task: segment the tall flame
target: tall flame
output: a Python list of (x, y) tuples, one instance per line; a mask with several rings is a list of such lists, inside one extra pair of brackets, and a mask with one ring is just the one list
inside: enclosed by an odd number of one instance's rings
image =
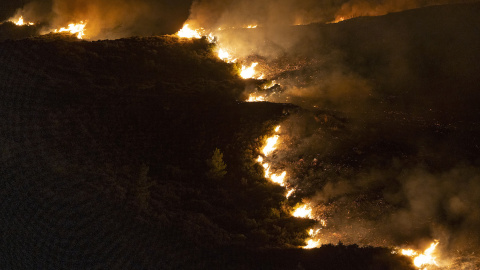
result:
[(314, 239), (320, 230), (321, 229), (313, 230), (315, 229), (310, 229), (308, 233), (311, 238), (307, 240), (307, 245), (302, 248), (306, 249), (310, 249), (318, 247), (321, 245), (320, 239), (318, 239), (314, 240)]
[(14, 23), (14, 24), (18, 26), (29, 25), (34, 25), (34, 23), (30, 22), (25, 22), (23, 18), (23, 16), (20, 16), (19, 18), (15, 20), (16, 19), (10, 20), (10, 21)]
[(403, 249), (401, 250), (401, 254), (409, 257), (414, 257), (413, 262), (416, 267), (420, 269), (427, 270), (425, 266), (432, 265), (438, 266), (437, 261), (436, 263), (436, 258), (433, 254), (439, 242), (438, 240), (434, 240), (434, 242), (421, 254), (411, 249)]
[(304, 218), (312, 218), (312, 210), (310, 206), (306, 204), (303, 205), (298, 207), (294, 210), (294, 211), (292, 215), (295, 217)]
[(274, 136), (267, 138), (266, 144), (262, 151), (263, 152), (265, 156), (267, 156), (273, 152), (275, 149), (276, 151), (276, 144), (278, 141), (279, 136), (278, 135), (274, 135)]
[(280, 175), (272, 174), (270, 177), (271, 180), (276, 183), (280, 185), (281, 186), (285, 186), (285, 183), (286, 171), (283, 171)]
[(68, 27), (68, 28), (63, 27), (59, 29), (55, 29), (54, 32), (57, 33), (68, 32), (72, 34), (77, 34), (77, 37), (78, 39), (82, 39), (85, 34), (84, 32), (85, 30), (86, 22), (81, 21), (81, 22), (76, 24), (74, 23), (69, 24)]
[(254, 78), (256, 72), (255, 71), (255, 67), (259, 64), (255, 62), (256, 63), (252, 63), (250, 67), (242, 66), (241, 73), (240, 71), (240, 76), (245, 79)]
[(175, 34), (179, 37), (184, 38), (193, 38), (200, 39), (202, 36), (200, 30), (194, 30), (189, 27), (189, 24), (185, 24), (182, 29), (181, 29)]

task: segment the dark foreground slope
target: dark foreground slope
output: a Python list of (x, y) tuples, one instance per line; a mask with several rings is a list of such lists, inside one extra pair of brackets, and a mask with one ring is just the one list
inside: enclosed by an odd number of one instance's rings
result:
[[(347, 247), (326, 247), (314, 252), (284, 248), (302, 246), (311, 221), (289, 217), (291, 206), (284, 198), (284, 189), (265, 181), (260, 167), (254, 160), (260, 147), (276, 122), (297, 109), (292, 105), (266, 103), (250, 104), (238, 101), (245, 86), (233, 67), (211, 56), (210, 47), (204, 40), (182, 41), (172, 37), (140, 38), (95, 42), (67, 41), (54, 37), (41, 38), (0, 43), (0, 177), (0, 264), (6, 269), (166, 269), (211, 268), (250, 269), (290, 269), (300, 264), (308, 268), (320, 264), (330, 269), (376, 269), (408, 269), (407, 259), (399, 259), (386, 249)], [(267, 247), (281, 249), (257, 251)]]

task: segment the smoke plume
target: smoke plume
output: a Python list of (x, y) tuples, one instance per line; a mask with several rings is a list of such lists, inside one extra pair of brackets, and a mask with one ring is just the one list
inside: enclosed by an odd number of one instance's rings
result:
[[(326, 221), (319, 234), (322, 243), (335, 243), (339, 241), (350, 244), (426, 248), (433, 239), (439, 240), (443, 263), (459, 269), (478, 263), (478, 258), (455, 262), (447, 260), (464, 259), (478, 252), (480, 220), (478, 211), (480, 185), (478, 161), (480, 149), (477, 139), (480, 132), (478, 103), (480, 102), (478, 71), (480, 39), (476, 33), (480, 23), (477, 14), (480, 4), (441, 6), (378, 18), (365, 18), (337, 24), (322, 25), (290, 26), (299, 10), (294, 8), (280, 17), (274, 11), (263, 13), (264, 17), (249, 12), (238, 3), (203, 1), (192, 5), (191, 20), (206, 28), (227, 27), (243, 27), (258, 22), (259, 28), (217, 31), (218, 44), (246, 62), (259, 62), (258, 71), (280, 84), (272, 90), (257, 90), (268, 95), (268, 101), (293, 103), (307, 110), (292, 116), (281, 124), (283, 142), (273, 157), (278, 170), (286, 170), (290, 178), (288, 182), (296, 188), (291, 200), (307, 198), (318, 218)], [(379, 3), (369, 2), (365, 9), (373, 12), (359, 15), (375, 15), (439, 3), (425, 2)], [(332, 15), (360, 2), (349, 1), (337, 9)], [(209, 11), (217, 15), (208, 18)]]
[(174, 4), (168, 1), (143, 0), (139, 1), (127, 0), (113, 1), (115, 0), (102, 0), (98, 1), (94, 0), (37, 0), (28, 3), (16, 11), (15, 16), (23, 15), (26, 20), (44, 24), (45, 26), (43, 32), (46, 32), (66, 26), (71, 23), (78, 23), (82, 21), (87, 23), (86, 39), (95, 39), (118, 38), (138, 35), (143, 36), (175, 33), (180, 28), (182, 24), (188, 16), (188, 8), (191, 4), (190, 0), (176, 1)]

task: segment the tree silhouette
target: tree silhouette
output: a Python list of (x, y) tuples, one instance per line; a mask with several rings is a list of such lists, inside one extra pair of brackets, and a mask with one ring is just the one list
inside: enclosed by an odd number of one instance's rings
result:
[(225, 176), (227, 172), (226, 169), (227, 165), (224, 163), (223, 158), (223, 154), (220, 150), (220, 149), (216, 148), (213, 152), (211, 159), (207, 160), (207, 164), (209, 168), (208, 172), (207, 173), (207, 177), (213, 179), (217, 180), (221, 179)]

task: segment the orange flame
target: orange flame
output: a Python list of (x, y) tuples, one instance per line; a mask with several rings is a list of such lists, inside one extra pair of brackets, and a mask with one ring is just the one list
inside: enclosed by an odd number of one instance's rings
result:
[(255, 67), (259, 64), (255, 62), (256, 63), (252, 63), (250, 67), (242, 66), (241, 73), (240, 71), (240, 76), (245, 79), (254, 78), (256, 72), (255, 69)]
[(270, 179), (274, 182), (280, 185), (280, 186), (284, 186), (285, 184), (286, 171), (283, 171), (282, 174), (279, 175), (273, 174), (270, 176)]
[(317, 235), (320, 230), (321, 229), (313, 230), (315, 229), (310, 229), (308, 233), (311, 238), (307, 240), (307, 245), (302, 248), (306, 249), (310, 249), (318, 247), (321, 245), (320, 239), (313, 240), (315, 239)]
[(292, 215), (295, 217), (304, 218), (312, 218), (312, 210), (310, 206), (306, 204), (303, 205), (298, 207), (294, 210), (294, 211)]
[(19, 18), (15, 20), (16, 19), (11, 20), (13, 19), (9, 20), (14, 23), (14, 24), (18, 26), (29, 25), (34, 25), (34, 23), (32, 22), (24, 22), (23, 16), (20, 16)]
[(265, 156), (267, 156), (273, 152), (275, 149), (276, 151), (276, 144), (278, 141), (279, 136), (278, 135), (274, 135), (274, 136), (267, 138), (266, 144), (262, 151), (263, 152)]
[(306, 249), (310, 249), (319, 247), (321, 245), (320, 240), (316, 240), (311, 239), (307, 240), (307, 245), (302, 248)]
[(179, 37), (184, 38), (193, 38), (200, 39), (202, 36), (202, 34), (200, 30), (194, 30), (189, 27), (189, 24), (186, 24), (175, 34)]
[(286, 198), (289, 198), (293, 193), (294, 191), (295, 193), (295, 189), (293, 188), (289, 190), (288, 191), (286, 195)]
[(245, 101), (250, 102), (261, 102), (266, 100), (266, 97), (264, 96), (258, 96), (254, 94), (250, 94), (248, 99)]
[(220, 48), (217, 53), (218, 57), (222, 60), (228, 63), (234, 63), (238, 60), (237, 59), (232, 57), (229, 52), (221, 48)]
[[(420, 254), (412, 249), (403, 249), (401, 250), (401, 254), (409, 257), (413, 257), (413, 262), (416, 267), (420, 269), (425, 266), (432, 265), (438, 266), (437, 261), (436, 263), (436, 258), (433, 254), (439, 242), (438, 240), (434, 240), (434, 242), (421, 254)], [(426, 267), (422, 269), (426, 270)]]
[(84, 31), (85, 31), (86, 22), (81, 21), (81, 22), (76, 24), (72, 23), (68, 25), (68, 28), (63, 27), (59, 29), (55, 29), (54, 32), (57, 33), (68, 32), (71, 34), (77, 34), (77, 38), (79, 39), (83, 39), (84, 34), (85, 35)]

